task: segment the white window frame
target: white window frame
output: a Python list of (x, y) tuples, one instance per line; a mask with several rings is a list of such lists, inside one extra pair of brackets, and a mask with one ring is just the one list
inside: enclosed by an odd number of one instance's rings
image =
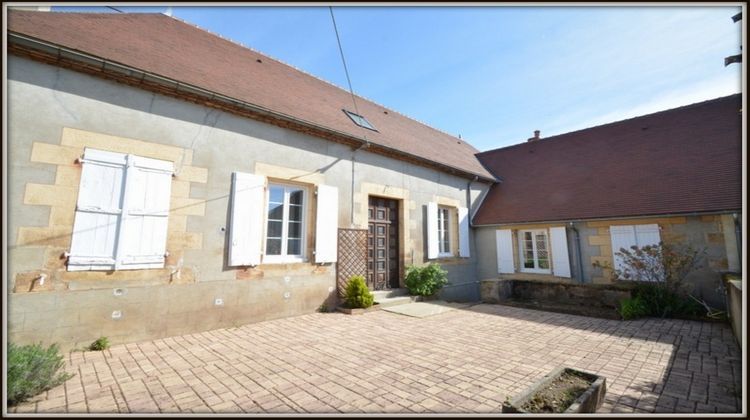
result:
[[(552, 274), (552, 269), (550, 243), (550, 236), (547, 229), (526, 229), (522, 230), (518, 230), (517, 234), (519, 265), (520, 272), (546, 274)], [(544, 234), (546, 242), (547, 253), (548, 253), (547, 259), (549, 267), (548, 269), (539, 268), (538, 252), (536, 242), (536, 235), (540, 233)], [(532, 250), (533, 254), (534, 268), (525, 268), (524, 237), (526, 232), (530, 232), (532, 236)]]
[[(452, 210), (450, 207), (438, 206), (437, 222), (438, 224), (438, 258), (454, 257), (451, 247), (451, 234)], [(445, 244), (447, 241), (447, 251), (445, 248)]]
[[(269, 180), (266, 190), (265, 198), (264, 223), (263, 248), (263, 262), (272, 264), (281, 263), (298, 263), (307, 261), (307, 214), (309, 195), (309, 190), (306, 186)], [(268, 206), (270, 202), (270, 192), (272, 187), (280, 187), (284, 188), (284, 197), (282, 223), (281, 250), (281, 255), (269, 255), (266, 253), (268, 236)], [(289, 218), (289, 199), (291, 190), (302, 190), (302, 212), (301, 216), (300, 251), (300, 255), (287, 255)]]

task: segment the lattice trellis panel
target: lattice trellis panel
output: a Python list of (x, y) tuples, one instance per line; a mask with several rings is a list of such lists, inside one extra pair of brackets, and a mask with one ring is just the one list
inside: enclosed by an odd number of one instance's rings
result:
[(337, 273), (337, 288), (339, 296), (343, 298), (346, 283), (351, 276), (358, 275), (366, 276), (367, 272), (367, 229), (339, 229), (338, 234), (338, 250)]

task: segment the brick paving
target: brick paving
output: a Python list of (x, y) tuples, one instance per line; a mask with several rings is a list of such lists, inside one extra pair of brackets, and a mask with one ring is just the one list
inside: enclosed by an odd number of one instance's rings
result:
[(741, 407), (741, 353), (727, 324), (676, 320), (649, 319), (633, 321), (615, 321), (493, 305), (479, 305), (426, 318), (411, 318), (383, 311), (353, 316), (336, 313), (319, 313), (212, 331), (116, 346), (102, 352), (71, 352), (65, 368), (76, 377), (28, 402), (12, 408), (10, 412), (68, 413), (173, 413), (180, 412), (211, 413), (499, 413), (506, 396), (513, 397), (555, 367), (564, 365), (605, 375), (608, 387), (602, 413), (737, 413)]

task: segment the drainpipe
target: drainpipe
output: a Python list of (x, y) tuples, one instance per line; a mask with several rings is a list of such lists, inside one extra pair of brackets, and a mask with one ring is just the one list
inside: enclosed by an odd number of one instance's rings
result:
[(738, 255), (740, 272), (743, 270), (742, 263), (742, 250), (741, 223), (739, 217), (737, 213), (733, 213), (734, 224), (735, 230), (735, 236)]
[(576, 249), (578, 264), (578, 271), (577, 276), (580, 283), (584, 283), (583, 268), (581, 247), (580, 238), (580, 233), (576, 227), (575, 228), (574, 222), (569, 222), (569, 226), (575, 233), (575, 239)]
[[(467, 209), (469, 209), (469, 215), (468, 213), (469, 218), (471, 215), (471, 187), (472, 183), (478, 181), (479, 177), (478, 176), (474, 176), (474, 178), (470, 180), (467, 184), (467, 198), (466, 196)], [(471, 222), (471, 218), (470, 218), (470, 222)]]

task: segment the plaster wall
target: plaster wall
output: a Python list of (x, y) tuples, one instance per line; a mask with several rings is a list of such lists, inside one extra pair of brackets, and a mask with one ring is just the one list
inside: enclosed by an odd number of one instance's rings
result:
[[(466, 207), (468, 179), (324, 140), (312, 136), (22, 58), (8, 56), (8, 214), (10, 338), (17, 341), (52, 340), (73, 345), (105, 335), (123, 342), (310, 312), (335, 297), (335, 265), (313, 265), (314, 232), (308, 234), (308, 262), (295, 264), (262, 264), (255, 268), (227, 267), (227, 246), (231, 174), (235, 170), (306, 185), (311, 193), (321, 183), (339, 188), (339, 228), (366, 227), (366, 206), (368, 194), (396, 198), (403, 208), (401, 267), (425, 264), (424, 207), (431, 201)], [(73, 161), (85, 146), (162, 157), (175, 163), (170, 229), (180, 240), (167, 245), (172, 258), (170, 271), (87, 272), (75, 277), (65, 271), (59, 255), (69, 247), (80, 169)], [(471, 258), (452, 258), (438, 261), (447, 269), (453, 286), (446, 288), (443, 297), (460, 300), (478, 300), (477, 251), (471, 235)], [(489, 185), (473, 182), (470, 196), (472, 212)], [(314, 197), (312, 193), (308, 210), (309, 231), (314, 231)], [(43, 271), (52, 277), (43, 287), (33, 282)], [(118, 321), (111, 320), (113, 310), (123, 313)], [(178, 268), (183, 275), (176, 281), (172, 272)], [(223, 305), (213, 305), (216, 298), (222, 298)], [(178, 322), (169, 314), (179, 314)]]

